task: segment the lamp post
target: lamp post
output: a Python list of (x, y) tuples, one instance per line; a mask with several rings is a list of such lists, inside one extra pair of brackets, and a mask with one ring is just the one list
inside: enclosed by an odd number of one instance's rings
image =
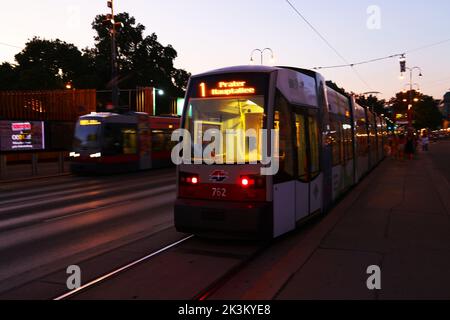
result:
[(107, 0), (107, 6), (111, 9), (111, 13), (107, 15), (107, 17), (104, 23), (107, 24), (111, 35), (111, 63), (112, 67), (111, 72), (112, 101), (113, 107), (117, 110), (119, 106), (119, 97), (118, 78), (117, 80), (118, 75), (117, 54), (116, 38), (117, 30), (123, 26), (123, 24), (115, 21), (114, 4), (113, 0)]
[(152, 100), (153, 106), (153, 115), (156, 115), (156, 101), (157, 95), (161, 97), (165, 95), (166, 94), (164, 90), (159, 88), (153, 87), (152, 88), (152, 94), (153, 102)]
[(407, 67), (404, 69), (409, 71), (410, 75), (410, 80), (409, 85), (410, 89), (409, 94), (408, 116), (408, 124), (410, 129), (412, 127), (413, 119), (413, 112), (412, 108), (413, 106), (413, 102), (417, 102), (413, 98), (413, 85), (414, 87), (413, 78), (413, 74), (414, 70), (418, 70), (419, 72), (419, 77), (423, 77), (423, 73), (421, 68), (416, 66), (411, 68)]
[(266, 48), (262, 49), (255, 49), (252, 51), (250, 61), (252, 65), (254, 62), (254, 61), (253, 57), (255, 52), (259, 52), (260, 53), (261, 61), (261, 65), (263, 65), (263, 60), (264, 52), (269, 51), (271, 54), (271, 61), (273, 64), (274, 60), (274, 53), (272, 49), (270, 48)]

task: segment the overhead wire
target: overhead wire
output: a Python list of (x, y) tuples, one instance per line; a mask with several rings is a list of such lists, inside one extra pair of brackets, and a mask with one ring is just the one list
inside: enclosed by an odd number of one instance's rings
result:
[(361, 75), (357, 70), (353, 68), (346, 58), (325, 38), (311, 22), (298, 10), (290, 0), (285, 0), (295, 13), (314, 31), (326, 44), (337, 56), (341, 58), (342, 61), (346, 64), (352, 67), (352, 69), (360, 80), (363, 83), (371, 90), (372, 90), (371, 86), (368, 83)]

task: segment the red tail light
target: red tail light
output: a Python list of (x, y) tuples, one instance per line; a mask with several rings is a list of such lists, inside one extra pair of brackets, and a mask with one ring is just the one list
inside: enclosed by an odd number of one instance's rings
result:
[(247, 178), (242, 178), (241, 181), (241, 185), (244, 187), (248, 187), (250, 184), (250, 180)]
[(265, 187), (265, 179), (264, 177), (256, 176), (241, 176), (240, 183), (240, 185), (244, 188), (249, 188), (264, 189)]
[(197, 174), (181, 173), (180, 174), (180, 184), (183, 185), (198, 185), (200, 182), (199, 176)]

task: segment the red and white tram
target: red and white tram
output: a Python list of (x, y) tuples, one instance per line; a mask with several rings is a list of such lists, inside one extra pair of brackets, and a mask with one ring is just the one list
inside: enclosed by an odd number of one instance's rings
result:
[[(193, 149), (191, 158), (178, 166), (178, 191), (175, 206), (175, 224), (178, 231), (210, 236), (226, 236), (252, 238), (275, 238), (293, 230), (304, 221), (329, 209), (344, 193), (361, 180), (383, 157), (382, 138), (385, 125), (369, 110), (356, 104), (353, 98), (344, 96), (327, 87), (325, 80), (320, 74), (312, 71), (289, 67), (242, 66), (217, 70), (191, 77), (188, 88), (181, 127), (189, 132), (192, 145), (198, 147), (204, 144), (202, 138), (207, 131), (212, 129), (222, 133), (228, 130), (279, 130), (279, 141), (271, 135), (266, 139), (259, 138), (252, 144), (245, 138), (234, 140), (236, 146), (231, 154), (226, 145), (230, 141), (223, 137), (224, 146), (220, 154), (214, 151), (215, 158), (223, 157), (223, 163), (210, 165), (195, 157), (197, 153)], [(261, 161), (256, 164), (248, 159), (262, 159), (261, 149), (271, 150), (277, 157), (279, 169), (275, 175), (262, 175), (261, 169), (274, 165)], [(279, 149), (279, 154), (273, 152), (272, 145)]]
[(70, 154), (72, 159), (71, 170), (75, 173), (110, 173), (142, 170), (169, 166), (173, 164), (171, 160), (171, 151), (174, 144), (171, 140), (172, 132), (180, 127), (180, 117), (151, 117), (147, 114), (131, 112), (126, 114), (106, 113), (93, 113), (80, 117), (75, 128), (73, 152)]

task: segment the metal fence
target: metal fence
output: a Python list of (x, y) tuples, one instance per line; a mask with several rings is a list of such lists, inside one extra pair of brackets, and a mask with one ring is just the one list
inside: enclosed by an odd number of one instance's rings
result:
[(75, 121), (81, 115), (96, 111), (96, 90), (55, 90), (53, 91), (0, 91), (0, 119), (5, 119), (12, 120), (21, 119), (43, 121)]

